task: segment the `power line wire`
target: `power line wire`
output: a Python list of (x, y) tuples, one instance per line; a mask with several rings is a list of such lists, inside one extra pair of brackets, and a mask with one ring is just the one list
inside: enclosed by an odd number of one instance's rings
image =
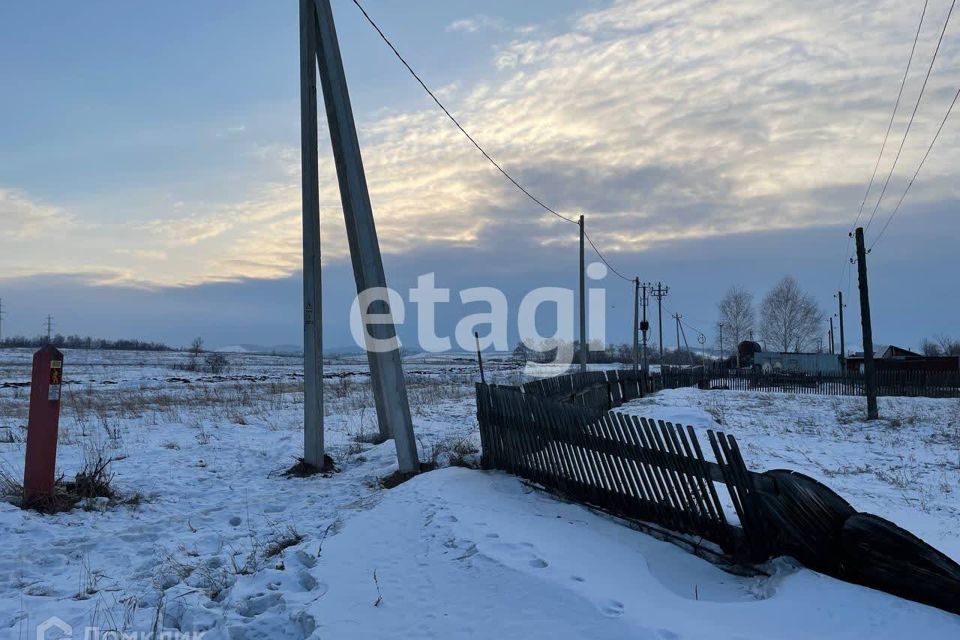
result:
[(933, 55), (929, 65), (919, 94), (896, 155), (894, 161), (886, 178), (883, 188), (876, 204), (865, 227), (865, 231), (869, 229), (883, 199), (891, 178), (897, 165), (907, 138), (910, 131), (923, 96), (943, 39), (946, 30), (957, 0), (952, 0), (950, 8), (947, 15)]
[(860, 206), (859, 212), (851, 229), (855, 228), (859, 220), (862, 215), (865, 204), (873, 185), (895, 118), (898, 111), (903, 92), (915, 52), (928, 4), (929, 0), (925, 0), (923, 8), (914, 39), (906, 67), (897, 96), (894, 108), (888, 124), (877, 160), (866, 191)]
[[(700, 329), (683, 319), (685, 316), (681, 316), (680, 320), (680, 324), (697, 333), (697, 334), (706, 336), (706, 333), (700, 330)], [(666, 310), (670, 316), (677, 315), (673, 311), (667, 304), (663, 304), (664, 310)]]
[[(894, 106), (875, 165), (857, 215), (850, 230), (854, 229), (862, 216), (866, 201), (874, 183), (876, 176), (896, 115), (898, 111), (906, 81), (910, 70), (927, 8), (929, 0), (925, 0), (908, 60)], [(844, 269), (849, 267), (849, 258), (851, 254), (851, 246), (852, 239), (848, 234), (848, 239), (846, 244), (844, 265), (841, 270), (840, 282), (842, 283), (844, 276)]]
[(882, 237), (900, 208), (906, 196), (913, 184), (933, 148), (944, 126), (960, 96), (960, 89), (958, 89), (936, 133), (927, 149), (916, 170), (907, 185), (896, 206), (887, 219), (881, 230), (870, 246), (869, 251), (873, 249)]
[(611, 263), (606, 259), (597, 247), (586, 231), (584, 231), (584, 235), (588, 242), (594, 250), (602, 262), (616, 275), (622, 279), (633, 283), (636, 278), (629, 278), (613, 267)]
[[(397, 49), (383, 31), (367, 12), (358, 0), (352, 0), (367, 21), (402, 64), (447, 117), (491, 164), (520, 191), (544, 210), (565, 221), (577, 225), (578, 221), (559, 213), (535, 196), (510, 175), (475, 139), (460, 123), (427, 85)], [(620, 278), (631, 283), (635, 280), (625, 276), (609, 262), (585, 231), (584, 235), (603, 263)]]
[(576, 220), (560, 214), (533, 195), (516, 180), (471, 136), (431, 90), (396, 48), (390, 40), (357, 0), (352, 1), (361, 12), (367, 21), (377, 32), (381, 38), (420, 85), (451, 121), (463, 134), (484, 156), (491, 164), (519, 190), (541, 207), (559, 218), (573, 224), (578, 224)]

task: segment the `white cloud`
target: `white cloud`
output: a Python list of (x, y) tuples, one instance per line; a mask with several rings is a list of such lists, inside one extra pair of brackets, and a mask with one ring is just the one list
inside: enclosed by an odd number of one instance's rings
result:
[(36, 240), (58, 229), (62, 231), (73, 222), (73, 217), (57, 207), (36, 201), (23, 191), (0, 186), (0, 227), (5, 240)]
[[(767, 229), (790, 229), (852, 222), (877, 155), (918, 18), (917, 8), (893, 1), (881, 3), (660, 1), (619, 0), (599, 10), (576, 15), (562, 33), (529, 32), (495, 50), (487, 76), (473, 84), (460, 79), (443, 94), (455, 114), (502, 165), (548, 203), (568, 215), (585, 214), (594, 239), (613, 252)], [(423, 109), (356, 114), (380, 241), (386, 253), (409, 252), (432, 245), (469, 245), (494, 237), (524, 237), (533, 245), (571, 242), (571, 231), (521, 196), (435, 108)], [(133, 280), (177, 284), (250, 277), (281, 277), (300, 268), (299, 148), (258, 146), (250, 158), (270, 176), (208, 202), (182, 198), (150, 222), (117, 223), (85, 232), (90, 240), (62, 253), (80, 268), (94, 264)], [(959, 82), (960, 39), (949, 32), (885, 205), (878, 216), (888, 212), (926, 146)], [(911, 205), (960, 196), (960, 122), (949, 123), (901, 214), (909, 217)], [(333, 161), (321, 152), (322, 239), (324, 260), (343, 259), (347, 251)], [(20, 192), (0, 189), (0, 218), (16, 235), (69, 218), (61, 209), (36, 203)], [(929, 58), (946, 3), (933, 1), (914, 65), (920, 70)], [(494, 27), (477, 17), (449, 25), (460, 32)], [(0, 266), (33, 264), (27, 252), (0, 257)], [(908, 82), (903, 104), (912, 108), (921, 77)], [(892, 134), (895, 142), (909, 112), (904, 107)], [(121, 243), (130, 253), (113, 251)]]
[[(613, 237), (672, 238), (851, 222), (877, 153), (913, 35), (919, 8), (889, 1), (883, 5), (773, 2), (730, 3), (621, 0), (602, 10), (583, 14), (566, 33), (517, 40), (498, 50), (493, 61), (501, 72), (492, 90), (466, 97), (453, 110), (507, 168), (531, 181), (534, 192), (570, 211), (583, 211)], [(959, 82), (960, 41), (954, 35), (945, 42), (925, 100), (888, 193), (897, 194), (922, 153)], [(910, 198), (917, 203), (960, 195), (960, 183), (939, 179), (956, 174), (959, 127), (945, 137)], [(917, 70), (928, 60), (947, 4), (932, 5), (917, 55)], [(430, 132), (408, 114), (392, 121), (399, 135), (424, 150), (426, 138), (441, 139), (447, 134)], [(911, 105), (923, 76), (919, 73), (908, 84), (903, 104)], [(893, 132), (902, 131), (908, 111), (904, 109)], [(480, 191), (498, 193), (491, 177)], [(468, 166), (469, 158), (456, 158), (457, 166)], [(895, 198), (880, 209), (888, 212)]]
[(500, 19), (481, 14), (478, 14), (469, 18), (456, 20), (447, 26), (447, 31), (455, 32), (474, 33), (487, 30), (497, 31), (501, 31), (505, 29), (504, 23)]
[(216, 136), (219, 138), (223, 138), (240, 135), (244, 133), (247, 129), (246, 125), (240, 124), (241, 125), (230, 126), (222, 128), (216, 131)]

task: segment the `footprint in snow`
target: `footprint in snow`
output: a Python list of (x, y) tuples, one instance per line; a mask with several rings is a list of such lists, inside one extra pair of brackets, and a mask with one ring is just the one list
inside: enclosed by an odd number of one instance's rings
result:
[(117, 537), (125, 542), (151, 542), (158, 539), (159, 535), (155, 533), (140, 530), (138, 531), (119, 534)]
[(529, 561), (529, 565), (534, 568), (545, 568), (550, 565), (544, 560), (540, 558), (535, 558)]
[(283, 598), (281, 594), (277, 593), (271, 593), (269, 594), (259, 594), (252, 596), (246, 598), (237, 605), (237, 612), (242, 616), (246, 618), (252, 618), (260, 615), (272, 608), (283, 603)]
[(601, 612), (608, 617), (618, 617), (622, 615), (624, 611), (624, 606), (621, 602), (614, 600), (610, 600), (602, 607)]
[(302, 550), (298, 550), (295, 552), (295, 556), (302, 565), (307, 568), (313, 568), (317, 563), (317, 558), (314, 556)]
[(298, 573), (298, 583), (304, 590), (309, 592), (321, 589), (325, 594), (328, 588), (328, 584), (319, 582), (312, 574), (305, 570), (303, 570)]

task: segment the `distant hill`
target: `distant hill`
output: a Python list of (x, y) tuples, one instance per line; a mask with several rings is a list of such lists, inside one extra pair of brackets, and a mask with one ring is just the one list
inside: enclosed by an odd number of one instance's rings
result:
[(216, 352), (225, 353), (275, 354), (286, 355), (295, 355), (302, 354), (303, 348), (297, 345), (286, 344), (270, 346), (251, 344), (238, 344), (218, 347), (211, 350)]

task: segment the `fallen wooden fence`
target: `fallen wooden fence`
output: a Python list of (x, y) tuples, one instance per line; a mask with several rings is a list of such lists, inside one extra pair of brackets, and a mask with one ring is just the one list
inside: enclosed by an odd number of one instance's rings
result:
[(694, 428), (611, 411), (628, 399), (642, 394), (644, 381), (630, 372), (576, 374), (538, 381), (517, 387), (477, 384), (477, 411), (484, 468), (505, 470), (564, 496), (629, 519), (652, 523), (697, 539), (712, 541), (735, 562), (755, 562), (779, 555), (791, 555), (812, 568), (834, 576), (960, 613), (960, 565), (894, 524), (876, 516), (858, 513), (838, 495), (813, 479), (795, 472), (780, 470), (759, 473), (748, 470), (735, 436), (707, 429), (708, 450), (704, 448)]
[(741, 538), (749, 526), (737, 527), (729, 524), (714, 483), (724, 483), (742, 524), (750, 520), (742, 505), (750, 499), (751, 483), (735, 439), (722, 433), (709, 432), (711, 447), (723, 455), (708, 460), (693, 428), (558, 402), (516, 389), (478, 384), (478, 415), (483, 445), (483, 464), (489, 468), (500, 468), (587, 503), (624, 516), (661, 524), (674, 530), (707, 538), (732, 554), (745, 551)]

